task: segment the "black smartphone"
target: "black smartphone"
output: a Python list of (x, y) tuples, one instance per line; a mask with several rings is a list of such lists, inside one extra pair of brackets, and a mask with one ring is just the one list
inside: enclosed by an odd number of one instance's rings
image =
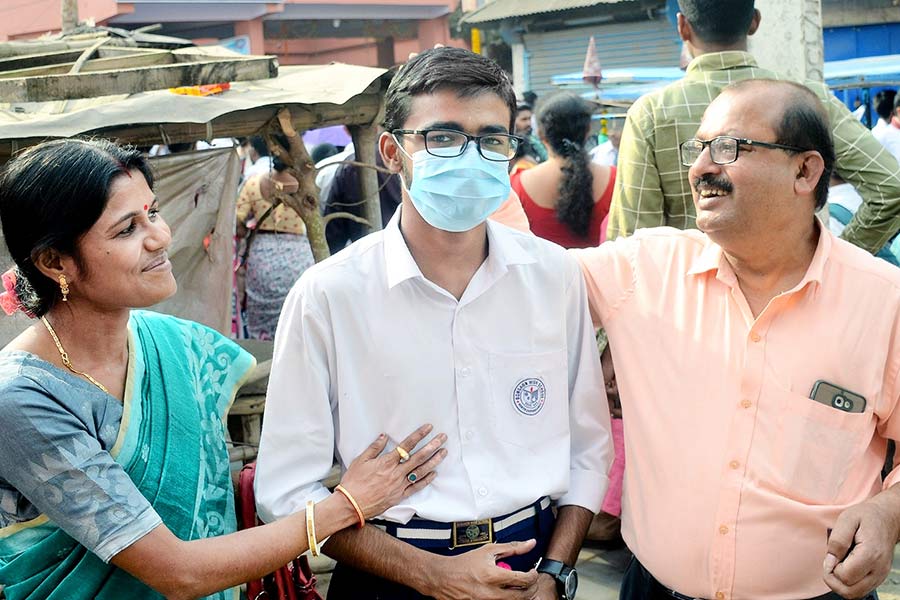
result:
[(817, 380), (814, 385), (809, 398), (815, 401), (838, 410), (851, 413), (862, 413), (865, 411), (866, 403), (865, 397), (825, 381)]

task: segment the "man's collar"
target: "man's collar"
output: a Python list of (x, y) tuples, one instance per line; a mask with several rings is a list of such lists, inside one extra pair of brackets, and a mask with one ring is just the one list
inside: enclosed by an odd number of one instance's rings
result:
[[(389, 289), (408, 279), (424, 277), (415, 260), (411, 254), (400, 229), (400, 217), (402, 206), (399, 206), (384, 230), (384, 255), (386, 267), (387, 284)], [(486, 222), (488, 246), (487, 266), (492, 270), (507, 271), (509, 266), (517, 264), (528, 264), (536, 262), (536, 258), (523, 247), (515, 238), (520, 234), (490, 220)]]
[(703, 54), (693, 59), (686, 69), (686, 74), (689, 76), (694, 73), (717, 71), (745, 67), (757, 67), (758, 65), (754, 58), (750, 53), (743, 51), (724, 51)]
[[(687, 275), (700, 275), (712, 271), (716, 271), (716, 278), (727, 285), (734, 286), (737, 282), (736, 276), (721, 247), (707, 237), (707, 243), (705, 248), (693, 261)], [(826, 263), (830, 254), (833, 242), (831, 233), (824, 227), (817, 217), (816, 224), (818, 232), (818, 242), (812, 259), (804, 276), (794, 289), (799, 290), (809, 283), (814, 282), (821, 285)]]

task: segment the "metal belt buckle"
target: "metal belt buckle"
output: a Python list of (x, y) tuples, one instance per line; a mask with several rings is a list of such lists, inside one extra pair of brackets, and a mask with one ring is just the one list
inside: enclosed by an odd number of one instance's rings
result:
[(452, 540), (451, 549), (462, 547), (493, 543), (494, 538), (491, 518), (473, 521), (455, 522), (452, 523)]

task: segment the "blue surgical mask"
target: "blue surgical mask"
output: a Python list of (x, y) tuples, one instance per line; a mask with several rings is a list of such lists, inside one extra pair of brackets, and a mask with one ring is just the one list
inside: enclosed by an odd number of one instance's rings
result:
[(475, 144), (471, 142), (465, 152), (459, 156), (450, 158), (437, 157), (427, 153), (424, 149), (416, 152), (410, 157), (413, 162), (412, 186), (408, 187), (404, 180), (404, 185), (416, 209), (425, 221), (434, 227), (448, 232), (461, 232), (470, 230), (482, 223), (508, 198), (511, 188), (507, 169), (508, 163), (504, 161), (488, 161), (479, 154)]

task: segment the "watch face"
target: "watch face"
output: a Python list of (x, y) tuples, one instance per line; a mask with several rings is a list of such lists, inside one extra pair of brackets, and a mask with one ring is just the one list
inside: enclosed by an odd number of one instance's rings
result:
[(565, 587), (565, 595), (567, 600), (574, 600), (577, 589), (578, 583), (578, 578), (577, 573), (574, 569), (571, 570), (566, 578)]

